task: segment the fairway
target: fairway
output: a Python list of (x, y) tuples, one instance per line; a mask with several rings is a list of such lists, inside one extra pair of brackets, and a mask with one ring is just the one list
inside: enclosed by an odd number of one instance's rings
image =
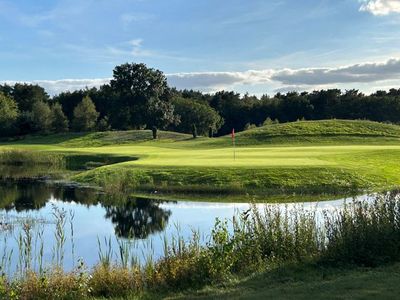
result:
[[(375, 145), (315, 146), (292, 147), (288, 146), (282, 147), (243, 147), (235, 149), (236, 155), (236, 160), (233, 156), (233, 149), (229, 145), (225, 148), (205, 149), (173, 148), (173, 143), (167, 144), (154, 142), (147, 146), (135, 145), (126, 145), (80, 148), (70, 148), (46, 146), (45, 148), (35, 145), (25, 145), (23, 149), (65, 152), (75, 152), (93, 154), (122, 155), (137, 156), (138, 160), (121, 164), (125, 165), (149, 167), (223, 167), (235, 168), (238, 167), (244, 168), (249, 167), (254, 168), (277, 167), (296, 167), (339, 166), (346, 167), (346, 161), (349, 166), (357, 164), (362, 167), (365, 163), (363, 155), (381, 153), (383, 157), (389, 150), (395, 153), (400, 150), (400, 146), (390, 145), (385, 145), (379, 146)], [(349, 160), (342, 160), (346, 156)], [(382, 156), (382, 162), (386, 161)], [(351, 155), (355, 159), (350, 159)], [(360, 156), (360, 160), (356, 159)]]
[(230, 137), (192, 139), (189, 135), (165, 132), (161, 133), (159, 140), (151, 140), (151, 132), (141, 131), (96, 133), (84, 135), (72, 135), (43, 137), (33, 137), (14, 143), (2, 144), (1, 149), (54, 152), (67, 155), (79, 153), (88, 154), (132, 157), (132, 160), (74, 174), (72, 180), (121, 190), (121, 185), (132, 190), (148, 189), (190, 191), (230, 191), (259, 194), (294, 193), (308, 194), (323, 193), (337, 193), (353, 191), (373, 191), (393, 188), (400, 184), (400, 126), (363, 121), (314, 121), (281, 124), (258, 128), (237, 134), (236, 160)]

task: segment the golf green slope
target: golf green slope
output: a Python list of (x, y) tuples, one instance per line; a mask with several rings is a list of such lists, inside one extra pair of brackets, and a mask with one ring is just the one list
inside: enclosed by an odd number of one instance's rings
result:
[(230, 136), (210, 139), (206, 138), (192, 139), (190, 135), (167, 132), (160, 132), (160, 138), (154, 142), (150, 131), (134, 131), (79, 134), (69, 134), (28, 138), (14, 142), (0, 144), (1, 149), (55, 152), (67, 155), (73, 153), (133, 157), (131, 161), (100, 167), (73, 175), (71, 179), (79, 182), (102, 186), (109, 191), (162, 191), (204, 193), (246, 193), (258, 195), (295, 194), (327, 194), (381, 190), (400, 186), (400, 126), (363, 121), (328, 120), (330, 121), (308, 121), (269, 125), (236, 134), (236, 160), (234, 160)]

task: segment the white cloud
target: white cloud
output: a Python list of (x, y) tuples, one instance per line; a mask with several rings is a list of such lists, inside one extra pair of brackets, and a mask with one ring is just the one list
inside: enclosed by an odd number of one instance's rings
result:
[(71, 91), (93, 87), (99, 87), (105, 84), (109, 84), (110, 79), (65, 79), (61, 80), (43, 80), (33, 81), (34, 84), (37, 84), (45, 88), (48, 93), (52, 95), (58, 94), (64, 91)]
[[(330, 87), (349, 88), (359, 88), (370, 91), (383, 87), (394, 86), (400, 86), (400, 59), (391, 58), (384, 62), (376, 62), (364, 63), (332, 68), (275, 69), (257, 70), (251, 70), (240, 72), (198, 72), (176, 73), (166, 74), (170, 85), (179, 89), (194, 89), (209, 92), (213, 92), (224, 89), (229, 90), (241, 91), (251, 90), (256, 87), (260, 90), (267, 92), (307, 90), (317, 89)], [(38, 84), (42, 86), (52, 95), (68, 90), (70, 91), (87, 87), (98, 87), (109, 82), (110, 79), (82, 79), (50, 80), (33, 81), (32, 83)], [(141, 40), (133, 40), (131, 44), (141, 45)]]
[(391, 13), (400, 13), (400, 1), (398, 0), (362, 0), (363, 3), (360, 8), (360, 11), (365, 11), (379, 16), (383, 15), (387, 15)]
[[(110, 82), (110, 79), (103, 78), (105, 79), (73, 79), (51, 80), (42, 80), (26, 81), (22, 81), (25, 83), (32, 84), (36, 84), (42, 87), (51, 95), (56, 95), (62, 92), (69, 91), (71, 92), (76, 90), (94, 87), (99, 87)], [(12, 85), (21, 81), (1, 81), (0, 84), (5, 84)]]
[(317, 85), (330, 84), (351, 83), (374, 82), (400, 78), (400, 59), (394, 59), (394, 58), (382, 63), (371, 63), (357, 64), (343, 67), (331, 68), (309, 68), (292, 70), (294, 69), (287, 69), (275, 71), (271, 77), (271, 80), (280, 82), (287, 85)]
[(243, 72), (204, 72), (182, 73), (176, 73), (167, 75), (169, 84), (177, 87), (181, 89), (196, 89), (208, 91), (217, 90), (236, 85), (243, 84), (265, 84), (270, 82), (271, 70), (266, 70), (258, 71), (251, 70)]

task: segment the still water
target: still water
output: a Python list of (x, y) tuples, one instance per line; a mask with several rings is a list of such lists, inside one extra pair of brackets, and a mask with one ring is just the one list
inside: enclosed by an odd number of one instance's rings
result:
[[(0, 188), (0, 259), (13, 248), (13, 254), (10, 260), (11, 270), (18, 259), (18, 245), (19, 235), (23, 230), (23, 225), (28, 219), (33, 225), (33, 230), (42, 231), (43, 251), (44, 262), (49, 264), (54, 260), (55, 228), (55, 220), (53, 215), (56, 209), (65, 212), (66, 218), (64, 229), (66, 238), (65, 243), (63, 264), (65, 269), (70, 270), (81, 257), (88, 267), (95, 265), (99, 260), (99, 241), (102, 248), (108, 248), (109, 241), (114, 256), (118, 258), (118, 242), (131, 243), (134, 254), (143, 262), (151, 255), (155, 259), (163, 255), (164, 240), (171, 241), (174, 236), (180, 236), (186, 239), (190, 239), (194, 231), (199, 232), (202, 243), (206, 243), (216, 218), (227, 219), (232, 219), (234, 214), (248, 209), (250, 205), (241, 203), (218, 203), (152, 200), (132, 197), (128, 199), (114, 199), (93, 190), (70, 186), (50, 184), (43, 182), (28, 183), (2, 182)], [(321, 210), (334, 209), (344, 204), (342, 200), (305, 203), (305, 207)], [(37, 253), (40, 242), (34, 234), (32, 251)], [(284, 206), (295, 206), (299, 204), (286, 204)], [(259, 204), (260, 208), (265, 204)]]

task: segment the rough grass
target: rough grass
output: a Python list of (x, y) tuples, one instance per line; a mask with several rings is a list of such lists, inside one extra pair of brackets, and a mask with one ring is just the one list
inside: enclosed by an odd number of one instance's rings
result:
[(160, 132), (160, 140), (153, 141), (150, 131), (113, 132), (32, 137), (12, 143), (5, 143), (4, 147), (37, 151), (57, 152), (65, 154), (77, 153), (91, 155), (110, 155), (122, 157), (133, 157), (138, 159), (109, 166), (99, 167), (76, 175), (72, 179), (80, 182), (99, 185), (115, 191), (144, 191), (153, 190), (173, 192), (214, 193), (226, 192), (260, 194), (289, 194), (344, 193), (391, 188), (400, 185), (400, 126), (366, 121), (351, 121), (330, 120), (324, 121), (297, 122), (264, 126), (237, 134), (236, 160), (234, 160), (230, 137), (192, 139), (190, 136), (176, 133)]
[[(362, 268), (357, 268), (348, 270), (332, 269), (327, 269), (312, 267), (295, 267), (278, 270), (274, 272), (260, 274), (252, 276), (242, 280), (231, 282), (222, 286), (214, 287), (209, 287), (196, 292), (187, 293), (165, 296), (165, 298), (172, 299), (306, 299), (393, 299), (397, 298), (400, 292), (400, 263), (395, 265), (382, 267), (374, 269)], [(158, 299), (161, 295), (153, 295), (146, 298)]]

